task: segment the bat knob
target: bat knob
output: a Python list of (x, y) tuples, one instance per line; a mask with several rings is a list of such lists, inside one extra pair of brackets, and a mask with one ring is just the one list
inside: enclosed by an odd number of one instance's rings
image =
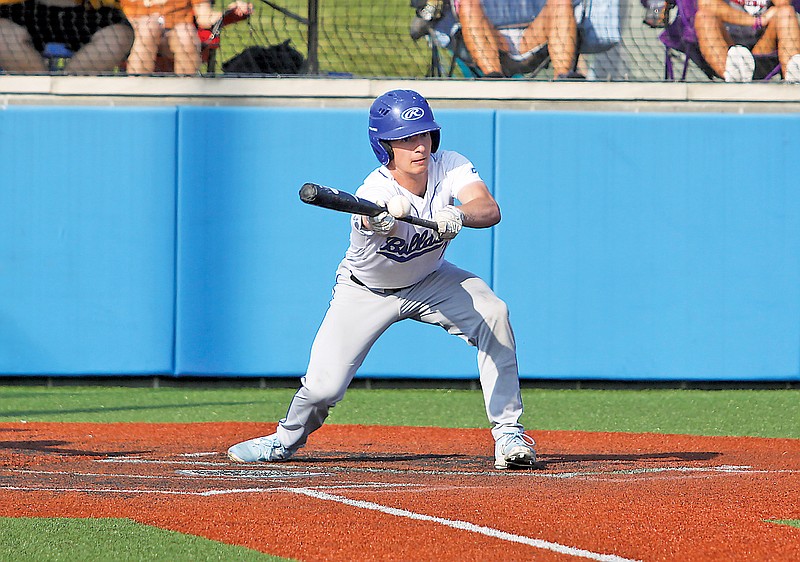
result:
[(300, 199), (304, 202), (309, 203), (313, 202), (316, 198), (318, 193), (318, 185), (311, 183), (305, 183), (301, 188), (299, 193)]

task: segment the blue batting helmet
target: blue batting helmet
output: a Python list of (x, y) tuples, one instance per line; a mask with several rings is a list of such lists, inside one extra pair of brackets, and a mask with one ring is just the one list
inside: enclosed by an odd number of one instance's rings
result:
[(432, 140), (432, 152), (437, 152), (440, 140), (440, 128), (426, 99), (418, 93), (412, 90), (392, 90), (378, 97), (371, 106), (369, 116), (369, 137), (371, 146), (377, 158), (383, 165), (387, 165), (393, 158), (392, 149), (387, 141), (402, 139), (421, 133), (430, 132)]

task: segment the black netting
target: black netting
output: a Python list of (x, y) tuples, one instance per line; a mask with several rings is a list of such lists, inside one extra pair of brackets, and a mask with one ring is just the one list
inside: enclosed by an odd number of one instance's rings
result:
[[(191, 4), (168, 0), (121, 0), (121, 5), (111, 0), (52, 0), (0, 0), (0, 67), (5, 72), (128, 73), (229, 74), (301, 74), (370, 77), (480, 76), (485, 74), (548, 80), (554, 78), (555, 54), (546, 48), (533, 59), (521, 62), (506, 57), (495, 71), (483, 70), (469, 53), (448, 0), (252, 0), (252, 13), (245, 19), (229, 14), (224, 23), (198, 33), (193, 23), (176, 23)], [(583, 0), (582, 6), (591, 6), (591, 14), (581, 13), (580, 18), (594, 18), (593, 28), (582, 27), (578, 44), (580, 55), (569, 70), (593, 80), (663, 80), (667, 69), (664, 44), (659, 37), (665, 26), (676, 19), (676, 6), (657, 0), (650, 12), (641, 0)], [(671, 61), (676, 74), (682, 74), (684, 54), (673, 50)], [(696, 64), (689, 64), (687, 79), (708, 80)], [(600, 36), (619, 33), (611, 45), (597, 48), (598, 30)], [(227, 0), (211, 7), (218, 16), (231, 6)], [(172, 28), (169, 36), (162, 36), (164, 26)], [(174, 56), (169, 47), (189, 55)], [(161, 10), (161, 18), (145, 14)], [(145, 36), (151, 42), (142, 49)]]

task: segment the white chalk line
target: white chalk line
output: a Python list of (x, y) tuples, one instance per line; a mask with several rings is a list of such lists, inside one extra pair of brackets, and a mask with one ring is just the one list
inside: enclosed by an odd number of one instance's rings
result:
[[(673, 466), (627, 469), (578, 471), (564, 472), (547, 472), (540, 470), (482, 471), (460, 471), (413, 469), (399, 469), (366, 467), (325, 466), (324, 470), (332, 472), (370, 473), (404, 475), (464, 476), (473, 476), (510, 477), (514, 478), (525, 477), (551, 479), (560, 479), (583, 478), (598, 476), (653, 474), (664, 472), (681, 472), (685, 473), (696, 472), (764, 474), (800, 472), (792, 469), (778, 469), (774, 470), (754, 469), (750, 466), (720, 465), (704, 467)], [(241, 466), (240, 464), (225, 462), (147, 459), (136, 457), (115, 457), (104, 459), (98, 459), (93, 462), (129, 464), (174, 464), (194, 466)], [(295, 464), (281, 463), (281, 467), (286, 470), (308, 470), (305, 466)]]
[[(16, 486), (0, 485), (0, 490), (21, 491), (35, 491), (59, 493), (71, 492), (80, 493), (123, 494), (151, 494), (197, 496), (210, 496), (236, 494), (285, 492), (296, 489), (288, 487), (260, 488), (211, 489), (202, 491), (170, 490), (134, 488), (121, 488), (59, 487), (37, 486)], [(353, 484), (348, 483), (314, 486), (315, 489), (345, 490), (364, 489), (381, 489), (405, 487), (410, 488), (423, 487), (425, 484), (401, 483), (384, 483), (373, 482), (369, 483)], [(110, 476), (106, 474), (102, 476)]]
[[(383, 489), (387, 491), (396, 491), (400, 488), (417, 488), (409, 491), (419, 492), (427, 488), (422, 484), (400, 483), (393, 484), (369, 482), (357, 484), (346, 482), (302, 488), (293, 487), (214, 489), (199, 491), (120, 488), (0, 486), (3, 490), (22, 491), (127, 494), (155, 494), (177, 496), (196, 496), (205, 497), (236, 494), (287, 492), (372, 510), (406, 518), (437, 523), (446, 526), (573, 556), (608, 562), (628, 562), (628, 559), (614, 555), (597, 553), (548, 541), (523, 536), (458, 520), (452, 520), (413, 512), (331, 494), (322, 490)], [(796, 473), (798, 470), (755, 470), (750, 466), (721, 465), (710, 467), (658, 467), (604, 471), (591, 471), (559, 473), (525, 472), (526, 475), (558, 479), (618, 475), (640, 475), (670, 472), (681, 473), (721, 473), (725, 474), (760, 473)], [(39, 471), (20, 469), (19, 473), (92, 477), (110, 477), (172, 480), (176, 479), (185, 480), (189, 477), (201, 478), (206, 481), (230, 478), (226, 471), (208, 470), (175, 470), (178, 476), (94, 473), (77, 473), (65, 471)], [(479, 475), (482, 473), (468, 472), (431, 471), (384, 469), (353, 469), (346, 467), (325, 467), (338, 471), (408, 474), (428, 474)], [(219, 463), (153, 460), (134, 458), (102, 459), (108, 462), (158, 464), (185, 464), (205, 466), (230, 466), (230, 463)], [(292, 468), (306, 468), (293, 465), (282, 465), (289, 476)], [(246, 469), (231, 472), (248, 473)]]
[(610, 554), (602, 554), (553, 542), (522, 536), (492, 528), (458, 520), (454, 520), (422, 514), (361, 500), (355, 500), (341, 496), (334, 495), (307, 488), (289, 488), (290, 492), (323, 500), (336, 502), (362, 509), (366, 509), (415, 520), (426, 521), (503, 540), (527, 545), (568, 555), (606, 562), (634, 562), (633, 560)]
[[(564, 554), (606, 562), (634, 562), (628, 559), (614, 555), (601, 554), (540, 539), (536, 539), (462, 521), (435, 517), (364, 501), (354, 500), (322, 491), (321, 488), (332, 489), (336, 487), (296, 488), (248, 488), (225, 490), (187, 491), (114, 488), (46, 487), (12, 486), (0, 486), (2, 490), (29, 492), (76, 493), (109, 494), (156, 494), (174, 496), (191, 496), (208, 497), (233, 494), (289, 492), (322, 500), (333, 501), (355, 507), (377, 511), (396, 516), (440, 524), (448, 527), (480, 534), (502, 540), (523, 544)], [(412, 484), (382, 484), (381, 487), (416, 486)]]
[(103, 463), (108, 463), (112, 464), (116, 463), (123, 464), (174, 464), (194, 466), (232, 466), (231, 462), (194, 461), (182, 460), (152, 459), (145, 459), (137, 457), (108, 457), (110, 458), (99, 459), (95, 459), (94, 462)]
[(10, 491), (67, 493), (71, 492), (78, 493), (105, 494), (151, 494), (170, 495), (193, 496), (209, 496), (244, 493), (269, 493), (283, 490), (281, 488), (255, 488), (220, 490), (192, 491), (166, 490), (147, 489), (135, 488), (131, 489), (119, 488), (82, 488), (74, 487), (70, 488), (48, 487), (5, 486), (0, 484), (0, 490), (10, 490)]

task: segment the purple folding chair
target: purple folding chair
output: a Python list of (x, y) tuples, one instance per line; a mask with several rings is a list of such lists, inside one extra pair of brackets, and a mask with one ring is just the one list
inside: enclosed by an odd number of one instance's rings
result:
[[(683, 56), (683, 66), (679, 80), (685, 82), (690, 63), (694, 63), (710, 80), (717, 76), (704, 58), (700, 50), (694, 24), (697, 10), (697, 0), (674, 0), (677, 12), (672, 22), (667, 23), (663, 32), (658, 37), (665, 47), (665, 70), (664, 79), (672, 81), (676, 79), (673, 64), (673, 55), (680, 52)], [(754, 74), (754, 80), (768, 81), (781, 72), (781, 67), (776, 52), (763, 55), (754, 55), (756, 66)], [(795, 9), (800, 11), (800, 0), (794, 0)]]

